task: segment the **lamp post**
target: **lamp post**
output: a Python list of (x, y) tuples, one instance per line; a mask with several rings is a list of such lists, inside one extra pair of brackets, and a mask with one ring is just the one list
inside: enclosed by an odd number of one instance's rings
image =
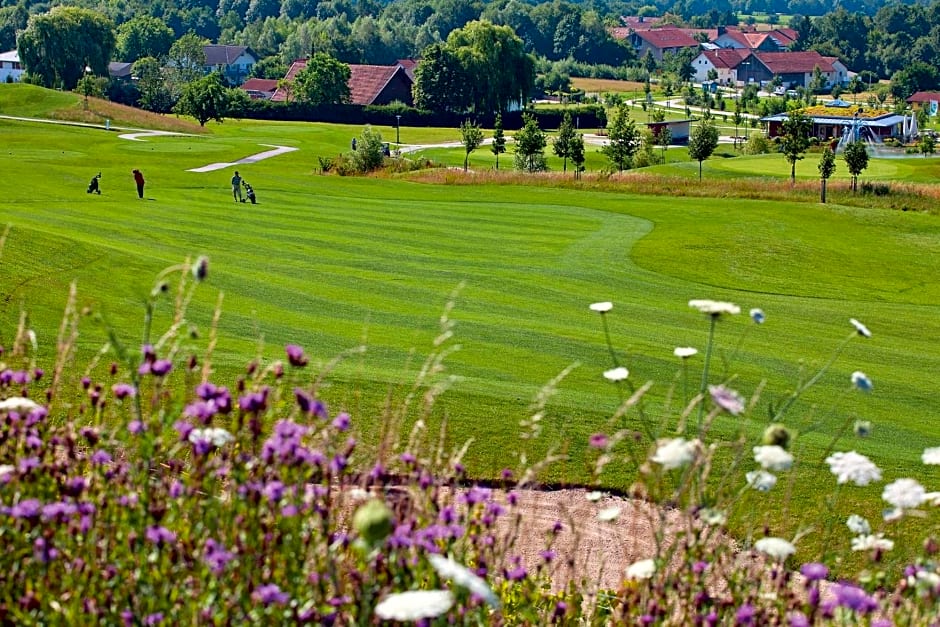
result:
[(395, 116), (396, 118), (396, 144), (400, 144), (400, 122), (401, 116), (400, 114)]

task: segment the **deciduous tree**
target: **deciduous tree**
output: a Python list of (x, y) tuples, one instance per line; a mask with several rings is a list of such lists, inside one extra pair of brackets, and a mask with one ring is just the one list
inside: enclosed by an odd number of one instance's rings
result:
[(204, 76), (204, 68), (206, 64), (205, 46), (209, 41), (191, 32), (184, 35), (172, 44), (168, 55), (169, 59), (168, 64), (169, 70), (168, 83), (171, 93), (178, 97), (186, 85)]
[(718, 145), (718, 131), (710, 117), (705, 117), (700, 122), (693, 130), (689, 138), (688, 151), (690, 158), (698, 162), (699, 166), (699, 179), (702, 180), (702, 162), (710, 157), (714, 152)]
[(563, 159), (563, 172), (567, 172), (567, 161), (571, 156), (572, 142), (574, 141), (576, 134), (573, 122), (569, 111), (564, 111), (562, 122), (559, 128), (558, 133), (553, 142), (553, 150), (555, 155)]
[(583, 135), (577, 132), (571, 142), (570, 151), (570, 157), (574, 166), (576, 180), (581, 178), (581, 174), (584, 170), (584, 164), (586, 159)]
[(462, 144), (465, 150), (464, 171), (468, 171), (469, 159), (470, 154), (480, 146), (483, 140), (483, 131), (479, 126), (468, 119), (464, 121), (460, 128)]
[(202, 127), (210, 120), (215, 120), (221, 123), (229, 109), (229, 95), (221, 74), (217, 72), (213, 73), (191, 82), (184, 87), (180, 98), (174, 107), (174, 111), (179, 114), (193, 116)]
[(506, 152), (506, 139), (504, 133), (501, 114), (497, 114), (494, 123), (493, 136), (490, 150), (496, 156), (496, 169), (499, 170), (499, 155)]
[(791, 109), (786, 120), (782, 121), (781, 128), (782, 132), (781, 136), (780, 149), (791, 166), (791, 182), (795, 184), (795, 165), (797, 161), (803, 159), (804, 155), (810, 144), (809, 136), (812, 130), (812, 121), (800, 109)]
[(136, 17), (124, 23), (118, 28), (117, 41), (117, 52), (121, 60), (128, 62), (133, 62), (144, 57), (165, 58), (174, 42), (176, 34), (161, 19), (146, 15)]
[(348, 103), (350, 98), (349, 81), (351, 73), (348, 65), (340, 62), (328, 54), (320, 52), (313, 55), (307, 62), (306, 66), (296, 74), (294, 90), (297, 99), (310, 105), (335, 104)]
[(857, 192), (857, 183), (859, 174), (867, 168), (869, 159), (867, 148), (863, 141), (856, 141), (847, 145), (843, 153), (843, 158), (852, 177), (852, 191)]
[(515, 165), (518, 170), (529, 172), (547, 171), (547, 165), (545, 160), (544, 151), (547, 143), (545, 133), (539, 127), (536, 118), (529, 114), (523, 114), (524, 125), (514, 136), (515, 151), (514, 155)]
[(820, 174), (820, 180), (821, 184), (820, 191), (820, 202), (826, 204), (827, 181), (836, 170), (836, 162), (835, 155), (832, 149), (827, 147), (821, 156), (818, 166), (818, 170)]
[(600, 150), (616, 168), (621, 172), (631, 167), (632, 159), (641, 145), (641, 136), (629, 114), (629, 107), (623, 102), (617, 108), (607, 126), (608, 136), (608, 143)]
[(46, 87), (60, 86), (71, 91), (85, 74), (85, 68), (89, 67), (94, 75), (106, 76), (115, 45), (114, 26), (110, 19), (98, 12), (76, 7), (56, 6), (47, 13), (31, 16), (27, 27), (18, 40), (18, 52), (25, 69), (33, 78)]
[(136, 61), (133, 66), (133, 74), (138, 77), (137, 85), (140, 92), (139, 106), (143, 109), (159, 113), (168, 112), (172, 107), (173, 103), (171, 95), (167, 87), (162, 67), (159, 61), (152, 57), (145, 57)]

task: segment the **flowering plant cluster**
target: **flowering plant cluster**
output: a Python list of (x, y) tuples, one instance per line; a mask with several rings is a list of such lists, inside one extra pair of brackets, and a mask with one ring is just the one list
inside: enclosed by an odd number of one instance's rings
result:
[[(597, 454), (594, 476), (600, 484), (605, 465), (621, 457), (637, 467), (636, 496), (660, 503), (656, 550), (623, 570), (616, 585), (606, 590), (576, 575), (564, 581), (550, 578), (556, 564), (576, 561), (556, 543), (562, 531), (577, 533), (579, 521), (553, 521), (544, 530), (528, 524), (519, 503), (539, 469), (517, 478), (505, 470), (500, 491), (469, 482), (460, 451), (448, 453), (416, 436), (425, 427), (419, 415), (409, 436), (389, 439), (367, 455), (356, 436), (356, 417), (327, 405), (318, 394), (322, 379), (301, 345), (287, 344), (282, 361), (253, 361), (232, 381), (215, 380), (211, 363), (215, 329), (202, 356), (183, 356), (184, 315), (197, 284), (208, 277), (208, 262), (201, 258), (161, 273), (148, 300), (141, 350), (123, 350), (116, 337), (80, 375), (71, 360), (78, 335), (74, 287), (57, 342), (58, 356), (48, 374), (34, 362), (35, 335), (22, 324), (0, 365), (0, 621), (5, 624), (369, 624), (391, 621), (425, 624), (827, 624), (919, 624), (936, 615), (940, 583), (934, 544), (891, 585), (877, 579), (836, 580), (826, 562), (793, 563), (800, 538), (777, 538), (768, 530), (742, 547), (727, 536), (727, 524), (742, 496), (770, 490), (795, 463), (784, 418), (789, 402), (780, 406), (760, 443), (741, 443), (731, 472), (746, 470), (735, 484), (711, 481), (720, 447), (710, 428), (720, 417), (745, 415), (754, 406), (726, 381), (711, 382), (708, 371), (717, 320), (740, 312), (732, 303), (692, 301), (711, 323), (700, 389), (689, 401), (672, 433), (617, 430), (594, 433), (585, 445)], [(900, 478), (884, 486), (885, 520), (898, 520), (940, 500), (914, 479)], [(621, 391), (622, 404), (613, 419), (643, 410), (645, 387), (635, 388), (609, 340), (607, 318), (614, 306), (608, 302), (590, 306), (602, 317), (613, 363), (602, 376)], [(856, 451), (831, 451), (826, 460), (837, 484), (865, 485), (882, 481), (882, 470)], [(846, 521), (854, 548), (875, 559), (894, 544), (857, 514)], [(438, 373), (452, 325), (444, 314), (441, 336), (421, 373)], [(151, 339), (155, 310), (176, 285), (167, 332)], [(621, 515), (621, 507), (603, 504), (588, 524), (610, 525)], [(682, 346), (674, 351), (685, 373), (698, 350)], [(537, 537), (538, 555), (520, 553), (521, 536)], [(665, 512), (680, 511), (682, 524), (666, 536)], [(868, 377), (856, 371), (851, 383), (863, 393), (874, 389)], [(940, 448), (923, 453), (925, 464), (940, 464)], [(872, 334), (853, 319), (852, 337)], [(794, 399), (823, 375), (824, 370), (794, 392)], [(601, 491), (584, 491), (587, 501), (600, 501)], [(431, 399), (440, 388), (423, 379)], [(764, 323), (764, 312), (754, 309), (751, 320)], [(538, 436), (535, 419), (527, 436)]]

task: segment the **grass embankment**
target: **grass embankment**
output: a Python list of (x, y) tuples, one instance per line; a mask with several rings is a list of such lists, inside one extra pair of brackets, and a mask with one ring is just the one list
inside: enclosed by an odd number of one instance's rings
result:
[[(723, 437), (757, 438), (764, 426), (766, 407), (827, 361), (857, 316), (875, 332), (874, 339), (852, 342), (817, 388), (793, 406), (788, 423), (804, 433), (795, 443), (803, 461), (771, 494), (755, 496), (749, 515), (734, 522), (742, 536), (767, 524), (775, 535), (789, 537), (809, 523), (817, 530), (799, 542), (807, 557), (848, 545), (848, 539), (824, 534), (825, 525), (856, 511), (879, 520), (881, 485), (834, 492), (835, 481), (820, 461), (830, 445), (871, 455), (885, 470), (885, 480), (915, 475), (932, 490), (940, 485), (940, 471), (919, 464), (922, 448), (938, 444), (933, 424), (940, 286), (930, 279), (940, 271), (940, 226), (933, 215), (794, 201), (777, 187), (768, 201), (738, 198), (749, 183), (733, 175), (698, 187), (725, 188), (719, 199), (690, 196), (698, 182), (660, 179), (660, 196), (608, 183), (595, 188), (531, 185), (528, 177), (501, 186), (480, 175), (472, 185), (431, 184), (409, 179), (351, 178), (315, 175), (316, 157), (344, 151), (358, 128), (330, 125), (233, 122), (212, 126), (209, 135), (131, 142), (101, 130), (0, 121), (0, 140), (7, 154), (9, 186), (0, 205), (0, 220), (13, 226), (3, 257), (0, 343), (8, 345), (22, 308), (28, 309), (43, 355), (50, 356), (69, 281), (78, 280), (81, 306), (102, 314), (129, 348), (139, 344), (143, 302), (156, 272), (190, 254), (207, 254), (212, 260), (210, 284), (195, 299), (190, 318), (200, 332), (185, 349), (202, 352), (218, 293), (225, 293), (214, 367), (229, 375), (253, 356), (281, 359), (283, 343), (300, 343), (321, 364), (364, 341), (369, 351), (336, 369), (322, 393), (335, 409), (351, 409), (367, 440), (379, 433), (385, 402), (402, 400), (440, 329), (438, 319), (450, 292), (463, 282), (453, 310), (455, 351), (444, 363), (458, 377), (427, 419), (433, 433), (445, 418), (454, 446), (473, 438), (467, 464), (475, 476), (495, 475), (558, 446), (571, 457), (543, 473), (547, 482), (584, 482), (592, 455), (586, 444), (589, 434), (622, 426), (668, 434), (675, 426), (682, 386), (673, 346), (704, 346), (708, 325), (685, 305), (690, 298), (722, 298), (767, 311), (767, 324), (753, 328), (744, 316), (720, 323), (714, 379), (736, 373), (733, 385), (749, 396), (766, 380), (759, 411), (748, 419), (721, 418), (714, 428)], [(598, 317), (587, 303), (610, 299), (616, 306), (609, 319), (614, 345), (637, 385), (652, 379), (644, 422), (633, 412), (613, 425), (610, 420), (621, 398), (600, 373), (611, 366)], [(259, 194), (260, 205), (234, 204), (228, 187), (233, 167), (202, 174), (186, 170), (267, 150), (262, 144), (294, 145), (299, 151), (238, 168)], [(580, 363), (548, 403), (537, 440), (520, 440), (520, 424), (539, 388), (572, 363)], [(906, 520), (888, 531), (901, 542), (890, 559), (902, 562), (922, 539), (927, 522)], [(638, 469), (619, 456), (601, 478), (604, 486), (626, 490)], [(84, 364), (103, 345), (107, 334), (88, 317), (79, 348)], [(876, 381), (872, 396), (849, 392), (849, 374), (862, 369)], [(861, 440), (838, 432), (857, 417), (873, 421), (874, 436)], [(147, 200), (136, 199), (130, 169), (139, 167), (147, 178)], [(89, 177), (102, 170), (102, 197), (84, 194)], [(785, 173), (783, 159), (774, 155), (774, 167)], [(157, 310), (163, 324), (168, 307)]]

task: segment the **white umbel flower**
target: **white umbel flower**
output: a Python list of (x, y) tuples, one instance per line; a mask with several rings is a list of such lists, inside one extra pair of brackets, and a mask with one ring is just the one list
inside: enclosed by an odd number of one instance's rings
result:
[(689, 306), (698, 310), (703, 313), (714, 316), (719, 316), (723, 314), (740, 314), (740, 307), (730, 302), (707, 300), (703, 299), (689, 300)]
[(613, 306), (612, 302), (607, 301), (603, 302), (599, 302), (593, 303), (589, 306), (590, 310), (600, 313), (605, 313), (611, 311)]
[(676, 347), (673, 352), (675, 356), (682, 359), (686, 359), (695, 355), (699, 352), (695, 347)]
[(913, 508), (919, 506), (925, 499), (926, 491), (922, 485), (914, 479), (906, 478), (901, 478), (884, 487), (882, 498), (888, 503), (896, 508), (903, 509)]
[(745, 476), (747, 485), (761, 492), (766, 492), (773, 488), (777, 481), (777, 477), (771, 473), (761, 470), (748, 472)]
[(860, 535), (866, 535), (871, 533), (871, 529), (869, 521), (861, 516), (856, 514), (852, 514), (847, 519), (846, 524), (849, 530), (854, 533)]
[(852, 451), (848, 452), (835, 452), (824, 460), (830, 467), (831, 472), (836, 475), (838, 485), (851, 482), (859, 486), (868, 486), (872, 481), (881, 481), (881, 470), (865, 456)]
[(618, 367), (604, 371), (603, 376), (607, 379), (611, 381), (616, 382), (622, 381), (627, 379), (629, 375), (629, 370), (625, 367)]
[(497, 597), (485, 580), (464, 566), (449, 558), (436, 554), (429, 554), (428, 559), (435, 571), (443, 578), (451, 580), (454, 584), (464, 588), (482, 599), (492, 607), (499, 607), (500, 603)]
[(664, 469), (669, 470), (684, 467), (693, 461), (698, 447), (698, 440), (687, 441), (682, 438), (674, 438), (666, 441), (660, 444), (650, 461), (662, 465)]
[(883, 534), (880, 533), (875, 535), (861, 535), (856, 537), (851, 540), (851, 549), (855, 551), (881, 550), (886, 551), (893, 549), (894, 543), (892, 540), (884, 538)]
[(796, 547), (791, 543), (781, 538), (773, 537), (766, 537), (759, 540), (754, 544), (754, 548), (758, 551), (776, 559), (785, 560), (791, 555), (796, 552)]
[(234, 441), (234, 436), (226, 430), (221, 428), (212, 428), (198, 429), (192, 429), (188, 436), (189, 443), (195, 443), (201, 441), (208, 441), (215, 447), (219, 448), (230, 442)]
[(764, 445), (754, 447), (754, 460), (761, 465), (763, 469), (777, 472), (791, 469), (793, 461), (793, 456), (781, 447), (777, 445)]
[(922, 454), (922, 462), (926, 465), (940, 465), (940, 447), (934, 447), (925, 449)]
[(14, 411), (20, 413), (27, 413), (40, 407), (40, 405), (31, 399), (23, 397), (11, 397), (0, 401), (0, 411)]
[(453, 594), (446, 590), (416, 590), (391, 594), (378, 603), (375, 608), (375, 615), (382, 620), (406, 621), (410, 622), (437, 617), (447, 612), (452, 606), (454, 602)]
[(869, 329), (862, 323), (856, 319), (852, 318), (849, 321), (851, 325), (855, 328), (858, 334), (866, 338), (870, 338), (872, 335)]
[(621, 511), (620, 507), (614, 506), (600, 510), (597, 515), (597, 520), (604, 522), (612, 522), (618, 519), (620, 515)]
[(649, 579), (656, 573), (656, 565), (654, 559), (644, 559), (630, 565), (626, 570), (626, 577), (630, 580), (644, 580)]

